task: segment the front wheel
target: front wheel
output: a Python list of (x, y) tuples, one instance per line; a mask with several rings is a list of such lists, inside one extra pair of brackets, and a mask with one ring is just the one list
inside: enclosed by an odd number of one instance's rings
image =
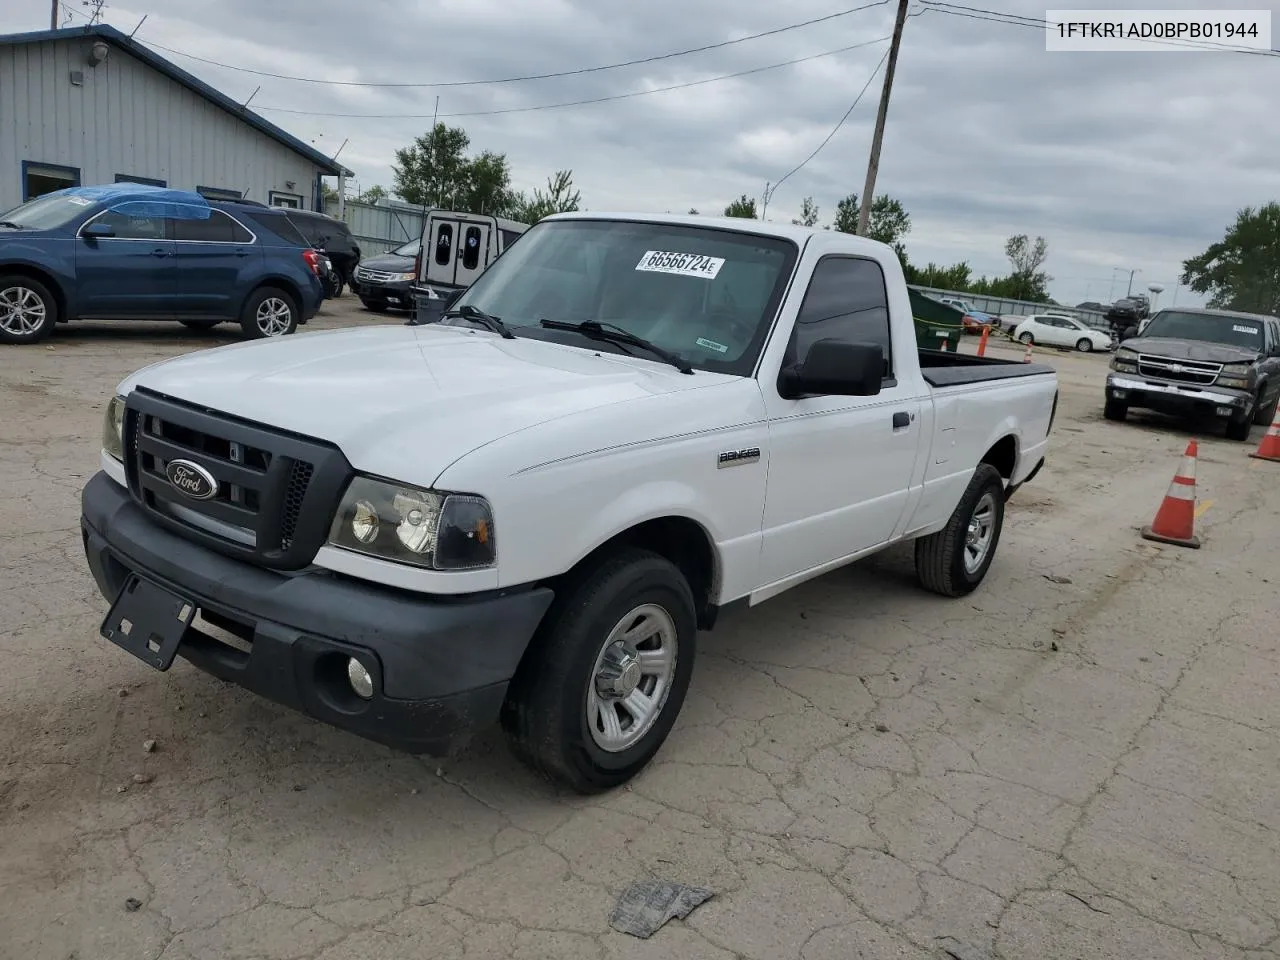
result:
[(388, 306), (385, 302), (368, 300), (362, 300), (363, 307), (371, 312), (382, 314), (388, 312)]
[(1126, 420), (1128, 409), (1126, 404), (1108, 398), (1105, 400), (1104, 409), (1104, 418), (1111, 421), (1122, 421)]
[(1002, 529), (1004, 506), (1004, 480), (991, 464), (980, 463), (946, 526), (937, 533), (918, 539), (915, 546), (915, 564), (918, 578), (924, 589), (949, 597), (960, 597), (972, 592), (984, 578), (995, 554)]
[(299, 310), (292, 297), (280, 289), (268, 287), (254, 291), (247, 300), (242, 312), (241, 325), (246, 337), (253, 339), (278, 337), (294, 333), (299, 321)]
[(39, 281), (18, 275), (0, 276), (0, 342), (16, 344), (38, 343), (52, 333), (57, 321), (57, 303), (49, 289)]
[(693, 670), (697, 623), (692, 592), (682, 572), (667, 559), (645, 550), (627, 548), (571, 579), (554, 603), (511, 684), (502, 712), (502, 724), (518, 757), (545, 777), (585, 795), (625, 784), (650, 762), (668, 736), (685, 697)]
[(1092, 341), (1086, 338), (1082, 338), (1077, 342), (1076, 347), (1077, 351), (1082, 352), (1090, 352), (1093, 348)]
[(1239, 442), (1248, 440), (1250, 431), (1252, 426), (1252, 417), (1246, 417), (1242, 419), (1231, 418), (1226, 422), (1225, 435), (1228, 440)]
[(1021, 334), (1018, 338), (1019, 341), (1025, 344), (1033, 344), (1034, 340), (1033, 334), (1029, 331)]

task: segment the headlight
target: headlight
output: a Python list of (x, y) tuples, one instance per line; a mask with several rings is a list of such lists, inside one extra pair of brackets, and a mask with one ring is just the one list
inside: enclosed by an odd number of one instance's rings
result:
[(403, 281), (411, 281), (416, 278), (414, 272), (404, 272), (396, 275), (396, 279)]
[(123, 439), (123, 433), (126, 404), (124, 398), (117, 396), (113, 396), (107, 405), (104, 418), (102, 441), (102, 447), (111, 456), (120, 461), (124, 460)]
[(463, 570), (490, 567), (497, 561), (492, 512), (487, 501), (477, 496), (430, 491), (366, 477), (357, 477), (348, 486), (330, 529), (328, 544), (377, 558), (437, 570)]
[(1216, 383), (1223, 387), (1246, 390), (1250, 387), (1251, 366), (1246, 363), (1231, 363), (1223, 366)]
[(1110, 365), (1113, 370), (1126, 373), (1136, 373), (1138, 368), (1137, 366), (1138, 354), (1136, 351), (1123, 347), (1119, 347), (1116, 351)]

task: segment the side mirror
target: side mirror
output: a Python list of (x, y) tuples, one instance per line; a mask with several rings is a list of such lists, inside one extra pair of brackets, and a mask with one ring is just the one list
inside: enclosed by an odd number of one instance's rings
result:
[(95, 222), (85, 227), (81, 233), (82, 237), (89, 239), (98, 239), (115, 237), (116, 233), (114, 229), (110, 224), (101, 222)]
[(805, 395), (872, 396), (879, 395), (885, 372), (885, 362), (882, 345), (869, 343), (852, 343), (835, 339), (823, 339), (813, 343), (804, 359), (782, 371), (779, 380), (779, 392), (784, 398), (795, 399)]

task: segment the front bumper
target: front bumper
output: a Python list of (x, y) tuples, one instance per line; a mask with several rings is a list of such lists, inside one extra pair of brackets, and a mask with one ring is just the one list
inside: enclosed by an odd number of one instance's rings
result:
[[(120, 485), (101, 472), (90, 480), (82, 492), (82, 536), (88, 565), (104, 597), (113, 602), (131, 574), (142, 576), (195, 603), (207, 621), (232, 632), (248, 645), (248, 653), (191, 626), (183, 636), (177, 654), (204, 671), (329, 724), (407, 752), (445, 755), (464, 745), (472, 731), (495, 722), (509, 682), (553, 596), (548, 588), (529, 588), (475, 599), (428, 597), (369, 584), (314, 569), (291, 575), (272, 572), (217, 553), (152, 524)], [(374, 695), (367, 701), (355, 696), (346, 679), (346, 660), (355, 655), (373, 675)]]
[(353, 289), (362, 301), (370, 301), (407, 309), (413, 305), (414, 299), (411, 281), (392, 281), (380, 282), (360, 278), (357, 274), (353, 279)]
[(1218, 387), (1202, 387), (1153, 381), (1130, 375), (1111, 373), (1106, 379), (1106, 396), (1130, 407), (1152, 410), (1176, 416), (1211, 416), (1241, 419), (1252, 414), (1255, 398), (1247, 392)]

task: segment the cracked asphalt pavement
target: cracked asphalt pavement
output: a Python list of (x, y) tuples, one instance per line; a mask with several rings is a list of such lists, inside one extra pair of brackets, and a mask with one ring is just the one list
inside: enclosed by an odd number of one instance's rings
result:
[[(1280, 573), (1272, 562), (1280, 528), (1280, 465), (1248, 459), (1262, 432), (1243, 445), (1200, 432), (1198, 552), (1141, 540), (1193, 432), (1155, 417), (1108, 424), (1101, 417), (1105, 357), (1052, 354), (1063, 392), (1047, 468), (1010, 502), (1000, 551), (982, 588), (962, 601), (939, 599), (914, 585), (910, 549), (896, 549), (733, 616), (701, 639), (693, 685), (678, 725), (654, 764), (628, 787), (593, 799), (557, 793), (516, 763), (492, 731), (463, 756), (443, 762), (395, 754), (224, 685), (180, 661), (158, 674), (97, 636), (105, 609), (84, 563), (78, 529), (78, 490), (95, 469), (103, 406), (119, 378), (150, 361), (232, 340), (232, 329), (198, 336), (180, 327), (96, 324), (61, 330), (47, 345), (0, 350), (0, 956), (35, 960), (330, 960), (452, 958), (857, 958), (1238, 960), (1280, 957)], [(617, 896), (635, 880), (677, 881), (716, 891), (712, 900), (643, 941), (612, 930), (607, 922)], [(308, 328), (400, 321), (358, 313), (348, 296)]]

